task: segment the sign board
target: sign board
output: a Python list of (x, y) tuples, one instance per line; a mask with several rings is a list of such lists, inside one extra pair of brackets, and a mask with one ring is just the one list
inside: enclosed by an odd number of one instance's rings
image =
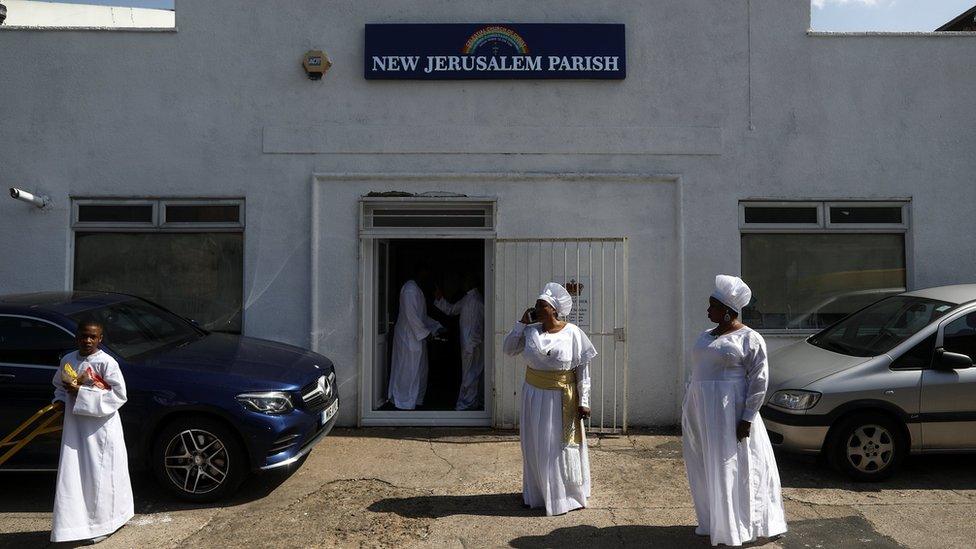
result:
[(458, 79), (624, 79), (626, 75), (625, 34), (624, 24), (366, 24), (365, 29), (365, 79), (453, 80)]
[(590, 327), (591, 320), (589, 295), (592, 291), (590, 283), (590, 277), (586, 276), (575, 277), (566, 282), (564, 286), (572, 297), (573, 303), (572, 309), (566, 320), (584, 329), (584, 331)]

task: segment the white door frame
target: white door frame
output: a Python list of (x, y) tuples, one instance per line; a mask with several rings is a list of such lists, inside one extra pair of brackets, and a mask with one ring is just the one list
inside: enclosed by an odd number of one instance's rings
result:
[[(494, 350), (491, 344), (494, 321), (494, 251), (496, 207), (494, 198), (440, 197), (410, 197), (406, 198), (364, 198), (360, 200), (359, 295), (359, 379), (360, 377), (358, 426), (491, 426), (493, 410), (493, 369), (487, 366), (494, 363)], [(375, 268), (377, 240), (391, 241), (418, 239), (460, 239), (484, 241), (485, 333), (483, 337), (485, 357), (485, 406), (483, 411), (427, 411), (373, 410), (372, 400), (375, 335)], [(491, 207), (490, 228), (416, 228), (370, 227), (365, 224), (368, 209), (379, 205), (392, 206), (398, 209), (418, 209), (449, 206), (468, 207), (479, 205)]]

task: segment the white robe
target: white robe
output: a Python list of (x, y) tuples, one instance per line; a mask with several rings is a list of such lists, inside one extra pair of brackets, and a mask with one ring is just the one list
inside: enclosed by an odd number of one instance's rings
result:
[[(559, 515), (585, 506), (591, 489), (588, 453), (585, 438), (580, 446), (567, 446), (562, 425), (562, 392), (557, 390), (543, 390), (523, 382), (520, 424), (520, 439), (523, 458), (523, 497), (525, 504), (533, 508), (545, 508), (547, 515)], [(516, 324), (504, 340), (503, 349), (506, 354), (514, 356), (521, 353), (531, 368), (539, 370), (576, 370), (579, 406), (590, 407), (590, 380), (589, 363), (598, 353), (584, 332), (570, 322), (556, 334), (546, 333), (541, 324)], [(578, 459), (567, 459), (566, 452), (578, 452)], [(568, 467), (579, 467), (578, 471), (569, 471)], [(570, 482), (573, 478), (581, 479), (580, 483)]]
[[(121, 421), (118, 410), (126, 401), (126, 388), (118, 363), (103, 351), (99, 350), (87, 357), (80, 357), (77, 351), (68, 354), (61, 361), (53, 379), (55, 390), (54, 400), (63, 402), (65, 406), (60, 458), (53, 515), (51, 541), (59, 542), (92, 538), (110, 534), (125, 524), (133, 515), (133, 500)], [(104, 379), (110, 390), (81, 386), (76, 396), (69, 393), (62, 387), (61, 368), (67, 361), (80, 376), (90, 363), (93, 371)]]
[(427, 348), (426, 337), (442, 329), (441, 324), (427, 316), (426, 301), (422, 290), (415, 281), (409, 280), (402, 287), (399, 298), (399, 314), (395, 325), (389, 390), (388, 395), (398, 409), (413, 409), (423, 404), (427, 386), (428, 371)]
[[(741, 545), (760, 537), (770, 537), (781, 534), (787, 530), (776, 461), (763, 423), (758, 413), (764, 399), (768, 382), (768, 366), (765, 343), (760, 334), (745, 328), (716, 337), (705, 331), (699, 338), (692, 353), (693, 369), (684, 397), (682, 420), (684, 458), (698, 522), (696, 533), (710, 536), (712, 544)], [(736, 425), (741, 419), (752, 423), (750, 435), (740, 443), (736, 438)]]
[(483, 394), (481, 382), (484, 369), (484, 354), (483, 341), (485, 308), (483, 299), (478, 289), (471, 289), (458, 302), (451, 304), (443, 297), (435, 301), (435, 306), (444, 313), (451, 316), (460, 316), (460, 329), (462, 378), (455, 410), (477, 409), (483, 407)]

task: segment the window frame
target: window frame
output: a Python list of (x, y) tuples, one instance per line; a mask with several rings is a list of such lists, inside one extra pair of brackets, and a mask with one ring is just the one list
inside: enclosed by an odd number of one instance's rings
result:
[[(830, 229), (849, 229), (853, 228), (859, 231), (871, 231), (891, 229), (894, 230), (907, 230), (908, 203), (894, 201), (886, 202), (863, 202), (837, 201), (824, 203), (824, 218), (825, 228)], [(830, 213), (831, 209), (836, 207), (853, 207), (869, 208), (871, 207), (882, 208), (901, 207), (902, 223), (834, 223), (830, 221)]]
[[(739, 229), (747, 229), (759, 232), (781, 231), (785, 229), (798, 229), (805, 230), (822, 228), (824, 223), (824, 203), (812, 201), (739, 201)], [(817, 212), (817, 223), (746, 223), (746, 208), (785, 208), (815, 207)]]
[(976, 304), (969, 303), (963, 305), (957, 310), (941, 319), (938, 325), (935, 346), (936, 351), (944, 348), (944, 330), (949, 324), (962, 318), (970, 314), (976, 313)]
[[(11, 313), (0, 313), (0, 317), (9, 318), (17, 318), (24, 319), (40, 323), (49, 325), (64, 332), (70, 339), (75, 340), (75, 334), (71, 333), (68, 329), (52, 321), (37, 317), (27, 315)], [(17, 363), (0, 361), (0, 364), (9, 367), (18, 367), (36, 369), (57, 370), (60, 366), (58, 365), (50, 366), (39, 364)]]
[[(246, 227), (246, 199), (241, 197), (79, 197), (71, 196), (70, 236), (68, 240), (68, 259), (66, 263), (65, 286), (67, 291), (74, 291), (75, 273), (76, 237), (77, 233), (134, 233), (138, 232), (159, 233), (240, 233), (242, 250), (241, 263), (242, 289), (245, 293), (249, 283), (247, 267), (248, 263), (248, 247)], [(127, 204), (143, 205), (152, 204), (154, 209), (153, 223), (97, 222), (78, 222), (78, 205), (125, 205)], [(183, 205), (222, 205), (235, 204), (239, 206), (239, 223), (217, 223), (195, 222), (165, 223), (165, 208), (166, 204)], [(244, 335), (247, 322), (246, 297), (242, 292), (241, 299), (241, 335)]]
[[(740, 244), (740, 271), (742, 262), (741, 249), (743, 235), (754, 234), (903, 234), (905, 269), (905, 287), (908, 292), (914, 287), (914, 251), (911, 227), (911, 198), (892, 198), (875, 200), (843, 199), (800, 199), (796, 200), (750, 199), (740, 200), (738, 204)], [(831, 206), (887, 207), (902, 206), (902, 224), (863, 224), (855, 223), (833, 224), (829, 223), (829, 210)], [(803, 223), (785, 224), (745, 223), (745, 207), (771, 207), (812, 206), (817, 205), (819, 223), (815, 225)], [(806, 338), (823, 330), (818, 329), (764, 328), (757, 330), (762, 334), (774, 336), (789, 336)]]
[[(159, 207), (157, 201), (146, 199), (123, 199), (110, 201), (93, 199), (73, 199), (71, 210), (71, 225), (73, 229), (80, 229), (84, 231), (99, 231), (106, 227), (110, 227), (114, 232), (120, 229), (135, 230), (152, 230), (158, 225), (159, 215)], [(80, 207), (85, 206), (148, 206), (152, 206), (152, 220), (148, 222), (86, 222), (80, 221)]]
[[(906, 371), (921, 371), (931, 369), (936, 349), (938, 348), (938, 322), (934, 322), (886, 353), (891, 359), (889, 366), (889, 370), (897, 372)], [(905, 355), (930, 337), (933, 338), (931, 350), (927, 365), (918, 367), (914, 366), (910, 367), (895, 366), (897, 362), (902, 359)], [(933, 330), (932, 324), (936, 325)]]
[[(200, 229), (214, 229), (206, 232), (234, 232), (238, 230), (243, 231), (245, 224), (245, 214), (244, 201), (239, 199), (215, 199), (211, 200), (197, 199), (169, 199), (160, 201), (158, 216), (159, 229), (177, 232), (190, 229), (194, 232), (200, 232)], [(238, 206), (239, 216), (237, 222), (169, 222), (166, 218), (166, 211), (169, 206)]]
[[(410, 197), (362, 197), (359, 202), (359, 233), (362, 238), (394, 237), (399, 238), (491, 238), (495, 236), (497, 224), (497, 213), (496, 200), (492, 198), (474, 197), (438, 197), (412, 196)], [(374, 211), (386, 209), (407, 210), (430, 210), (434, 209), (455, 210), (481, 210), (487, 224), (483, 227), (442, 227), (422, 226), (414, 227), (392, 226), (376, 226), (372, 223)]]
[[(72, 197), (71, 224), (72, 231), (94, 232), (245, 232), (246, 202), (245, 198), (92, 198)], [(167, 205), (186, 206), (237, 205), (239, 209), (239, 221), (235, 223), (219, 222), (215, 223), (201, 222), (165, 222), (165, 211)], [(152, 205), (153, 209), (153, 221), (144, 223), (136, 222), (79, 222), (79, 207), (84, 206)]]

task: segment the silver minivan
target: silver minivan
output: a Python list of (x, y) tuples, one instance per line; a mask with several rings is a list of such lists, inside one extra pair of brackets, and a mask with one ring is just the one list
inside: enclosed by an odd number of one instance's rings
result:
[(805, 340), (774, 351), (770, 356), (770, 376), (767, 400), (761, 412), (773, 446), (792, 452), (823, 454), (834, 467), (857, 480), (872, 481), (889, 477), (908, 453), (976, 452), (976, 312), (976, 284), (939, 287), (899, 294), (878, 301), (850, 315)]

